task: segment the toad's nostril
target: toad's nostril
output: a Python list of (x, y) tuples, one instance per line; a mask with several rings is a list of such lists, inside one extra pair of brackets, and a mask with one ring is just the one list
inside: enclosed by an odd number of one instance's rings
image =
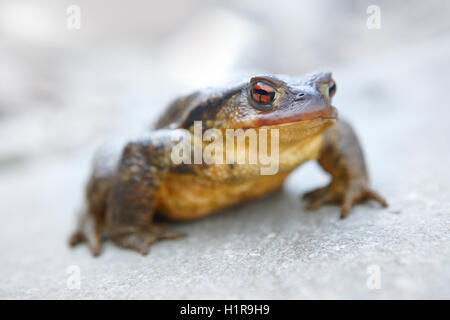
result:
[(335, 95), (336, 91), (336, 84), (332, 79), (329, 83), (329, 96), (332, 97)]
[(304, 100), (305, 96), (305, 95), (304, 93), (300, 93), (298, 94), (297, 94), (294, 100), (297, 101), (299, 101)]

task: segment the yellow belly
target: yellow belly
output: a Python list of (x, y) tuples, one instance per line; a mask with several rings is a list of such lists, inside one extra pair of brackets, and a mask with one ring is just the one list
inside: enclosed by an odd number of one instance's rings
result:
[(169, 173), (160, 187), (156, 196), (156, 207), (158, 212), (168, 218), (180, 220), (188, 220), (202, 217), (218, 210), (250, 199), (266, 195), (279, 189), (288, 175), (303, 162), (317, 158), (323, 137), (319, 135), (303, 141), (299, 144), (293, 144), (285, 148), (280, 149), (279, 170), (276, 175), (260, 175), (258, 167), (247, 165), (235, 165), (232, 169), (227, 165), (208, 166), (194, 174)]
[(157, 194), (157, 211), (166, 217), (179, 220), (187, 220), (199, 218), (226, 207), (235, 204), (257, 197), (266, 195), (280, 188), (288, 174), (287, 173), (270, 176), (263, 176), (236, 184), (232, 183), (216, 183), (208, 179), (203, 178), (190, 174), (173, 174), (171, 173), (161, 186)]

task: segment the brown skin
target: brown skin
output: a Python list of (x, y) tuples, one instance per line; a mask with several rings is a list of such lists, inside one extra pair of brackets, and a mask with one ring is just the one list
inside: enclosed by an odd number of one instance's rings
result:
[[(155, 213), (176, 220), (189, 220), (205, 216), (228, 206), (268, 194), (279, 189), (290, 172), (306, 161), (315, 159), (332, 177), (331, 183), (326, 187), (307, 193), (304, 197), (310, 201), (308, 208), (313, 209), (330, 202), (341, 203), (341, 218), (346, 217), (350, 209), (355, 203), (373, 199), (386, 208), (387, 204), (382, 197), (370, 189), (368, 176), (362, 152), (357, 137), (347, 122), (337, 119), (336, 109), (331, 106), (331, 98), (335, 92), (335, 85), (330, 73), (316, 73), (300, 78), (291, 78), (283, 76), (263, 76), (253, 78), (247, 83), (223, 90), (198, 92), (174, 101), (156, 125), (156, 129), (144, 139), (127, 143), (121, 153), (100, 157), (95, 161), (93, 173), (87, 187), (87, 206), (81, 215), (78, 227), (70, 239), (71, 246), (85, 242), (95, 256), (101, 252), (102, 237), (107, 236), (117, 245), (147, 254), (151, 244), (159, 240), (177, 238), (184, 234), (168, 230), (162, 225), (154, 223)], [(211, 128), (222, 130), (231, 129), (269, 128), (279, 130), (279, 171), (273, 175), (261, 175), (259, 164), (174, 164), (169, 156), (175, 143), (171, 138), (174, 128), (187, 129), (192, 135), (194, 121), (202, 120), (203, 130)], [(269, 103), (261, 104), (260, 96), (254, 95), (258, 88), (266, 88), (263, 99), (271, 99)]]

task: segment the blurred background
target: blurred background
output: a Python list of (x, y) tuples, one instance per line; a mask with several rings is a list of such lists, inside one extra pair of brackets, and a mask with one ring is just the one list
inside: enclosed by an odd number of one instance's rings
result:
[[(338, 86), (335, 104), (341, 113), (353, 122), (367, 148), (367, 155), (376, 183), (390, 200), (392, 212), (400, 212), (407, 206), (422, 212), (432, 200), (421, 198), (425, 191), (418, 191), (423, 185), (443, 207), (436, 211), (442, 215), (435, 222), (443, 235), (437, 241), (448, 246), (448, 173), (448, 145), (450, 109), (445, 94), (448, 90), (450, 69), (450, 2), (445, 0), (422, 1), (352, 0), (341, 1), (235, 0), (148, 1), (88, 0), (0, 0), (0, 196), (2, 280), (1, 297), (51, 297), (56, 291), (59, 297), (74, 297), (59, 287), (65, 280), (65, 267), (75, 256), (65, 246), (65, 238), (74, 224), (74, 213), (82, 201), (84, 184), (90, 169), (90, 159), (97, 145), (112, 135), (136, 132), (153, 122), (170, 100), (193, 89), (226, 83), (258, 73), (273, 73), (295, 75), (317, 70), (332, 70)], [(179, 297), (256, 297), (251, 295), (233, 296), (231, 286), (214, 290), (207, 286), (199, 291), (187, 289)], [(315, 289), (301, 292), (285, 290), (283, 295), (274, 289), (266, 298), (321, 297)], [(371, 4), (380, 8), (380, 29), (368, 29), (367, 22), (371, 14), (366, 11)], [(404, 279), (392, 287), (393, 292), (425, 292)], [(69, 28), (74, 12), (69, 9), (73, 4), (80, 9), (80, 29)], [(86, 259), (86, 269), (91, 261), (87, 251), (77, 250), (77, 259)], [(296, 190), (298, 184), (291, 182), (293, 193), (310, 189), (311, 184)], [(328, 297), (338, 297), (343, 289), (337, 285)], [(437, 251), (436, 255), (448, 261), (448, 252)], [(318, 184), (327, 180), (311, 175), (311, 180)], [(106, 297), (92, 291), (90, 296)], [(439, 285), (441, 278), (429, 282)], [(42, 287), (53, 289), (45, 294)], [(392, 178), (402, 176), (402, 183)], [(441, 180), (428, 181), (438, 175)], [(53, 283), (55, 270), (58, 282)], [(170, 296), (156, 293), (154, 297)], [(419, 229), (429, 229), (425, 223)], [(28, 269), (39, 270), (38, 275)]]
[[(131, 1), (124, 5), (122, 1), (111, 0), (85, 1), (2, 1), (0, 5), (0, 135), (0, 162), (2, 166), (76, 151), (120, 126), (128, 128), (150, 121), (171, 98), (195, 88), (217, 85), (243, 75), (263, 72), (296, 75), (316, 70), (332, 70), (340, 84), (338, 70), (364, 62), (375, 62), (382, 57), (434, 39), (450, 31), (450, 4), (445, 0), (426, 3), (419, 1), (398, 2), (384, 1), (282, 1), (225, 1), (203, 0)], [(365, 27), (368, 16), (365, 9), (372, 4), (377, 4), (381, 10), (381, 30), (372, 30)], [(70, 30), (66, 25), (71, 15), (66, 8), (74, 4), (80, 7), (80, 29)]]

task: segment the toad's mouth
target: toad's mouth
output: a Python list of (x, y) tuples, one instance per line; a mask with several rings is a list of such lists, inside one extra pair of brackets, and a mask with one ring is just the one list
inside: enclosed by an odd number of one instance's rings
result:
[(284, 129), (297, 128), (300, 130), (307, 130), (319, 128), (325, 126), (333, 125), (336, 121), (336, 119), (334, 118), (326, 119), (328, 118), (315, 118), (317, 119), (305, 120), (295, 121), (277, 124), (260, 127), (263, 128), (273, 129), (275, 128)]
[(266, 126), (260, 128), (266, 128), (271, 130), (278, 129), (279, 131), (280, 143), (286, 143), (299, 142), (303, 140), (317, 136), (321, 134), (334, 125), (337, 120), (335, 119), (331, 119), (315, 118), (317, 119), (297, 121)]
[(264, 127), (271, 128), (281, 127), (280, 129), (285, 126), (294, 126), (300, 128), (308, 129), (315, 126), (319, 126), (324, 123), (334, 123), (338, 117), (338, 113), (336, 108), (330, 105), (329, 106), (308, 112), (295, 112), (291, 110), (279, 113), (275, 116), (270, 113), (258, 116), (258, 118), (245, 121), (235, 124), (235, 129), (241, 128), (244, 129), (248, 129), (252, 128), (255, 129)]
[[(337, 120), (338, 113), (336, 108), (330, 105), (326, 108), (313, 111), (305, 113), (301, 113), (285, 116), (287, 117), (281, 117), (277, 119), (268, 125), (280, 125), (278, 126), (295, 124), (300, 125), (304, 125), (305, 127), (314, 126), (313, 124), (323, 122), (319, 120)], [(311, 120), (318, 120), (317, 123)]]

